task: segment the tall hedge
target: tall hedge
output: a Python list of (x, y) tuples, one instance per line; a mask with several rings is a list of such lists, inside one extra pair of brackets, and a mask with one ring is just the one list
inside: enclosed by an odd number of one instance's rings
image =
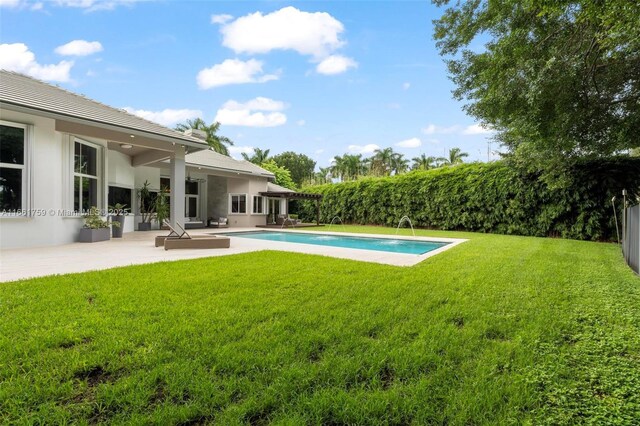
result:
[[(527, 173), (516, 170), (504, 162), (468, 164), (426, 171), (417, 171), (397, 176), (381, 178), (367, 178), (350, 182), (309, 187), (304, 191), (324, 194), (321, 204), (321, 220), (327, 224), (337, 215), (346, 223), (396, 226), (401, 216), (408, 215), (415, 226), (449, 230), (461, 230), (534, 236), (553, 236), (589, 240), (612, 240), (616, 238), (611, 199), (614, 195), (619, 199), (623, 187), (638, 195), (640, 188), (640, 158), (617, 157), (604, 160), (581, 161), (571, 169), (562, 185), (549, 186), (541, 180), (539, 173)], [(315, 219), (315, 202), (304, 202), (299, 205), (299, 214), (306, 220)]]

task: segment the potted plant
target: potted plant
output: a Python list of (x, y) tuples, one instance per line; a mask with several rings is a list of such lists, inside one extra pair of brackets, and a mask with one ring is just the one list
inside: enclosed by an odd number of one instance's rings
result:
[[(84, 215), (85, 222), (84, 226), (80, 231), (79, 242), (94, 242), (110, 240), (109, 223), (100, 216), (100, 211), (94, 206), (92, 206), (88, 214)], [(114, 222), (112, 226), (116, 227), (120, 226), (120, 222)]]
[[(112, 213), (111, 220), (114, 225), (112, 228), (112, 238), (122, 238), (125, 219), (125, 213), (127, 213), (126, 204), (117, 203), (113, 206), (108, 207)], [(116, 222), (119, 225), (115, 225)]]
[(141, 187), (137, 191), (138, 198), (139, 202), (139, 209), (141, 217), (141, 221), (138, 225), (138, 231), (149, 231), (151, 228), (151, 221), (153, 217), (155, 210), (155, 203), (149, 189), (150, 185), (149, 181), (145, 181)]
[(158, 224), (161, 230), (165, 219), (169, 219), (170, 210), (170, 206), (168, 200), (168, 190), (166, 187), (162, 187), (159, 192), (155, 200), (155, 219)]

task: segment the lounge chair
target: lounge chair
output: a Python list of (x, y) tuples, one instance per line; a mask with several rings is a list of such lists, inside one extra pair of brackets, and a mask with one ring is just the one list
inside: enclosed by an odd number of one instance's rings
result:
[(208, 227), (215, 228), (228, 228), (228, 219), (225, 217), (221, 217), (216, 220), (212, 219), (211, 217), (208, 221)]
[(165, 250), (174, 249), (189, 249), (230, 248), (230, 238), (225, 236), (203, 235), (196, 235), (192, 236), (188, 234), (184, 228), (179, 223), (177, 226), (181, 232), (176, 231), (169, 223), (165, 222), (165, 225), (169, 227), (170, 231), (170, 234), (165, 236), (157, 236), (155, 239), (155, 246), (157, 247), (164, 246)]

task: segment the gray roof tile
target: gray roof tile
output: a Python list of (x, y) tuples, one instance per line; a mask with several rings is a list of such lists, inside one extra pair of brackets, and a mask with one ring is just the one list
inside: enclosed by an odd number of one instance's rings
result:
[(274, 174), (248, 161), (241, 161), (216, 152), (211, 150), (205, 150), (187, 154), (185, 160), (188, 165), (205, 167), (206, 168), (224, 171), (237, 172), (245, 174), (257, 175), (269, 178), (274, 177)]
[(129, 130), (137, 131), (185, 142), (192, 146), (196, 145), (208, 146), (203, 141), (168, 128), (129, 113), (121, 109), (114, 108), (80, 95), (21, 74), (0, 69), (0, 106), (6, 108), (11, 105), (54, 114), (58, 116), (70, 117), (96, 123), (116, 126)]

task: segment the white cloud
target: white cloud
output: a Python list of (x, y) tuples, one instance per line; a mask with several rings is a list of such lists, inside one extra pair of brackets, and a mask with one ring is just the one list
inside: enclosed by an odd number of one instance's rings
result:
[(22, 4), (22, 0), (0, 0), (0, 7), (15, 8), (21, 5)]
[(319, 74), (332, 75), (339, 74), (345, 72), (350, 68), (355, 68), (359, 65), (353, 59), (340, 55), (333, 55), (328, 57), (323, 60), (317, 65), (316, 70)]
[(96, 41), (90, 42), (83, 40), (74, 40), (66, 44), (59, 46), (55, 49), (55, 52), (61, 55), (70, 56), (85, 56), (102, 51), (103, 47), (100, 42)]
[(233, 16), (228, 14), (219, 14), (217, 15), (212, 15), (211, 18), (211, 23), (214, 24), (224, 24), (233, 19)]
[(13, 44), (0, 44), (0, 68), (25, 74), (43, 80), (47, 81), (66, 82), (70, 81), (70, 71), (75, 62), (72, 61), (62, 61), (58, 64), (42, 65), (37, 63), (34, 53), (30, 51), (26, 45), (22, 43), (15, 43)]
[(41, 2), (35, 2), (30, 8), (30, 10), (35, 11), (42, 10), (44, 6), (45, 5)]
[(457, 125), (446, 127), (437, 126), (433, 124), (429, 124), (427, 127), (422, 130), (424, 134), (430, 135), (435, 134), (449, 134), (456, 133), (460, 130), (461, 126)]
[(372, 153), (376, 150), (381, 148), (378, 145), (374, 144), (368, 144), (363, 146), (359, 145), (350, 145), (347, 147), (348, 151), (353, 152), (351, 153), (368, 154)]
[(438, 126), (433, 124), (429, 124), (426, 128), (422, 129), (423, 133), (428, 135), (443, 134), (477, 135), (485, 135), (492, 134), (494, 131), (479, 124), (475, 124), (471, 125), (465, 127), (461, 125), (454, 125), (447, 127)]
[(222, 107), (231, 110), (236, 110), (236, 111), (248, 109), (248, 110), (271, 111), (279, 111), (283, 110), (288, 106), (283, 102), (274, 100), (269, 98), (261, 97), (257, 97), (245, 103), (241, 103), (234, 100), (230, 100), (225, 103)]
[(251, 59), (246, 62), (238, 59), (228, 59), (219, 64), (217, 64), (210, 68), (206, 68), (200, 71), (197, 76), (197, 81), (199, 88), (204, 89), (234, 84), (255, 83), (262, 83), (273, 80), (277, 80), (278, 76), (274, 74), (264, 74), (262, 70), (262, 61)]
[(422, 143), (420, 139), (415, 137), (413, 138), (401, 141), (395, 144), (395, 146), (406, 148), (415, 148), (419, 147), (423, 144)]
[(390, 103), (389, 105), (388, 103), (388, 108), (393, 109), (400, 109), (401, 107), (402, 106), (398, 103)]
[(265, 15), (258, 12), (241, 17), (225, 25), (221, 29), (223, 40), (222, 44), (238, 53), (254, 54), (259, 53), (267, 53), (273, 50), (293, 50), (303, 55), (310, 55), (319, 60), (327, 56), (345, 44), (339, 37), (344, 30), (343, 24), (326, 12), (318, 12), (312, 13), (301, 11), (294, 7), (290, 6)]
[(468, 126), (463, 130), (462, 134), (467, 135), (476, 135), (489, 134), (493, 133), (493, 131), (479, 124), (476, 124)]
[(232, 157), (237, 158), (242, 158), (241, 155), (243, 153), (248, 154), (252, 154), (254, 151), (254, 147), (246, 146), (237, 146), (233, 145), (235, 146), (230, 146), (229, 145), (228, 150)]
[(306, 121), (302, 119), (300, 120), (299, 120), (295, 123), (299, 126), (305, 126), (306, 122)]
[(91, 12), (103, 10), (112, 10), (121, 5), (132, 6), (135, 2), (141, 0), (55, 0), (55, 4), (58, 6), (69, 7), (83, 9), (87, 12)]
[(136, 110), (130, 107), (123, 107), (124, 110), (132, 114), (168, 127), (184, 121), (203, 116), (202, 111), (198, 110), (184, 109), (166, 109), (159, 111)]
[[(286, 115), (280, 111), (286, 108), (286, 105), (282, 102), (262, 97), (258, 97), (245, 103), (241, 103), (234, 100), (227, 101), (218, 111), (214, 120), (222, 124), (227, 125), (254, 127), (274, 127), (286, 124), (287, 119)], [(261, 112), (266, 111), (267, 113)]]
[(408, 90), (410, 88), (411, 84), (412, 83), (406, 82), (402, 85), (403, 90)]
[(323, 153), (324, 151), (324, 149), (318, 149), (313, 152), (317, 155), (318, 155)]

